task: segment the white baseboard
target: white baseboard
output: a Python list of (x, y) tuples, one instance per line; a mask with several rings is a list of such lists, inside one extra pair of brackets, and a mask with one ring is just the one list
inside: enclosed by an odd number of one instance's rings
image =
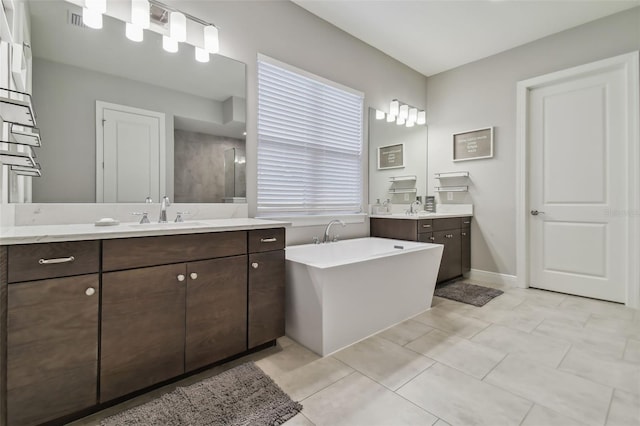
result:
[(492, 284), (508, 286), (517, 287), (517, 277), (514, 275), (503, 274), (494, 272), (479, 270), (475, 269), (471, 269), (469, 273), (465, 276), (471, 281), (483, 282)]

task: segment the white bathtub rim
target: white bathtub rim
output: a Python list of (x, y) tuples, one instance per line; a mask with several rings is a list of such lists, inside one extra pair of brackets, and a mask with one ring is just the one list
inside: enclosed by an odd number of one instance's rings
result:
[[(390, 239), (374, 237), (361, 237), (363, 238), (350, 239), (341, 241), (372, 240), (370, 239), (381, 240), (394, 245), (403, 245), (402, 249), (394, 249), (398, 251), (390, 251), (365, 257), (349, 259), (339, 262), (335, 262), (310, 261), (306, 259), (300, 259), (290, 258), (291, 253), (291, 249), (298, 249), (306, 247), (314, 247), (318, 244), (308, 244), (285, 247), (286, 261), (293, 262), (320, 269), (325, 269), (366, 262), (375, 259), (386, 257), (396, 256), (416, 251), (436, 249), (443, 246), (439, 244)], [(340, 244), (340, 241), (333, 243), (326, 244)], [(408, 243), (410, 247), (404, 247)]]

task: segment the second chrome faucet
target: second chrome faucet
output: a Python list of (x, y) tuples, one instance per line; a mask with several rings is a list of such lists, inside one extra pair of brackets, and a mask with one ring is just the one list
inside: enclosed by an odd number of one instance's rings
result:
[(166, 210), (171, 204), (169, 199), (167, 195), (162, 198), (160, 209), (160, 213), (158, 222), (161, 223), (167, 223), (167, 217)]

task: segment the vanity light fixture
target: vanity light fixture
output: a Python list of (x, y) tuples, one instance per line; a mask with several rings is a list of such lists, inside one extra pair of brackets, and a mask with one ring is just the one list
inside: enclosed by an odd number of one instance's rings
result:
[(174, 53), (178, 51), (179, 47), (179, 42), (167, 36), (163, 36), (163, 40), (162, 45), (164, 50), (170, 53)]
[[(390, 103), (390, 112), (386, 115), (387, 119), (386, 121), (390, 123), (395, 121), (396, 125), (405, 125), (408, 127), (413, 127), (416, 125), (426, 125), (426, 112), (408, 104), (401, 102), (394, 98)], [(378, 119), (378, 112), (376, 109), (376, 118)]]
[(211, 54), (215, 54), (219, 52), (219, 40), (218, 31), (217, 27), (212, 25), (208, 25), (203, 28), (204, 36), (204, 49)]
[(131, 23), (142, 29), (150, 29), (150, 5), (148, 0), (131, 0)]
[(408, 119), (409, 115), (409, 106), (405, 104), (402, 104), (399, 109), (398, 119), (399, 118), (400, 118), (404, 121), (406, 121)]
[(417, 120), (416, 119), (416, 124), (421, 125), (425, 125), (426, 123), (426, 112), (424, 111), (418, 111)]
[(178, 11), (171, 11), (169, 17), (169, 37), (179, 42), (185, 42), (187, 38), (186, 23), (186, 16), (182, 13)]
[(85, 0), (82, 17), (83, 19), (83, 23), (87, 26), (94, 29), (102, 29), (102, 16), (106, 11), (106, 0)]
[(417, 120), (417, 116), (418, 112), (417, 108), (413, 107), (411, 108), (409, 108), (408, 121), (415, 123)]
[(131, 23), (126, 22), (126, 28), (125, 33), (127, 38), (132, 41), (137, 42), (142, 42), (143, 40), (143, 28)]
[(205, 63), (209, 62), (209, 53), (208, 51), (197, 46), (195, 46), (195, 58), (198, 62)]
[(376, 120), (381, 120), (385, 118), (385, 113), (382, 111), (376, 109), (375, 116)]
[(389, 115), (393, 117), (394, 117), (398, 116), (400, 104), (398, 100), (395, 99), (390, 102), (390, 106)]

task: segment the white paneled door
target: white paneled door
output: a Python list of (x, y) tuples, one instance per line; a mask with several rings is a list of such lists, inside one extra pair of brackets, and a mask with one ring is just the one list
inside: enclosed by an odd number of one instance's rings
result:
[(629, 98), (627, 82), (627, 71), (623, 66), (587, 66), (565, 71), (530, 89), (527, 104), (528, 115), (527, 138), (528, 151), (529, 261), (529, 285), (533, 287), (617, 302), (625, 302), (628, 278), (629, 256), (629, 147), (631, 142), (629, 132)]
[(102, 154), (102, 168), (98, 165), (97, 176), (97, 202), (144, 202), (146, 197), (150, 197), (156, 202), (164, 195), (164, 159), (162, 154), (164, 150), (164, 114), (116, 105), (103, 104), (97, 106), (99, 132), (103, 133), (98, 138), (98, 157)]

